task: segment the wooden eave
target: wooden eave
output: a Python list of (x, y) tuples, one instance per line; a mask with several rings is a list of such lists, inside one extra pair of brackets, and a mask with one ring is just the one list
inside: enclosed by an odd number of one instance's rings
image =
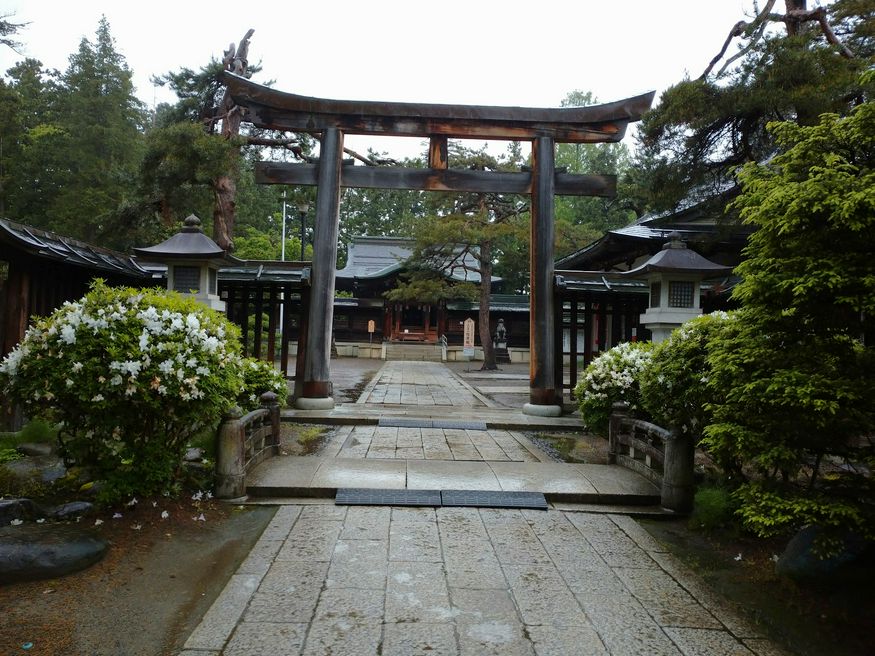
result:
[(574, 143), (616, 142), (622, 140), (629, 121), (637, 121), (652, 104), (654, 92), (604, 104), (584, 107), (544, 108), (434, 104), (323, 99), (282, 92), (225, 71), (220, 77), (235, 103), (247, 109), (245, 119), (259, 128), (312, 133), (335, 128), (349, 134), (425, 137), (442, 136), (457, 138), (473, 138), (527, 140), (539, 137), (550, 137), (559, 142)]

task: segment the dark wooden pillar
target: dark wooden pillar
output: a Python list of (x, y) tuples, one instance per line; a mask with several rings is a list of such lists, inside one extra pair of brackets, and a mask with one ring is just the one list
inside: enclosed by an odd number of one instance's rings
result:
[(570, 327), (569, 338), (570, 342), (569, 347), (569, 364), (570, 368), (569, 381), (569, 386), (572, 391), (575, 387), (577, 382), (578, 337), (578, 296), (570, 296)]
[(333, 320), (333, 302), (335, 290), (335, 274), (339, 227), (339, 210), (341, 171), (343, 146), (343, 134), (337, 128), (328, 128), (322, 134), (318, 169), (315, 226), (313, 249), (308, 337), (302, 396), (312, 402), (295, 401), (299, 407), (322, 408), (333, 408), (332, 389), (330, 378), (331, 339)]
[(555, 416), (561, 413), (561, 407), (557, 402), (555, 383), (555, 323), (553, 278), (554, 206), (555, 183), (554, 170), (554, 140), (548, 137), (538, 137), (533, 144), (533, 156), (530, 253), (530, 401), (522, 410), (528, 414)]

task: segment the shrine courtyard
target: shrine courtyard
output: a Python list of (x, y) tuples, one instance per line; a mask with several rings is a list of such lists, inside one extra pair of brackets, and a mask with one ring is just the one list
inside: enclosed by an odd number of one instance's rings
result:
[[(622, 501), (652, 494), (650, 483), (629, 471), (602, 465), (558, 464), (523, 434), (527, 424), (514, 426), (509, 417), (522, 414), (491, 399), (528, 393), (528, 375), (513, 371), (487, 381), (438, 363), (376, 362), (378, 371), (353, 399), (328, 412), (341, 424), (317, 457), (273, 457), (254, 471), (253, 492), (272, 496), (253, 500), (278, 505), (274, 518), (186, 642), (181, 656), (332, 654), (406, 656), (417, 654), (586, 655), (771, 655), (783, 653), (733, 606), (715, 594), (634, 519), (638, 510)], [(391, 492), (403, 494), (427, 488), (498, 492), (524, 490), (546, 492), (547, 509), (391, 505)], [(385, 490), (389, 505), (340, 505), (333, 500), (339, 484)], [(336, 381), (345, 379), (341, 360), (335, 366)], [(613, 505), (598, 502), (601, 494), (612, 494)], [(568, 422), (567, 417), (539, 421)], [(493, 427), (504, 414), (503, 428)]]

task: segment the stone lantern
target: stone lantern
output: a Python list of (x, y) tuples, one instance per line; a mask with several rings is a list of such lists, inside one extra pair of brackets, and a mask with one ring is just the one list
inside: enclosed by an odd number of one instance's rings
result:
[(224, 312), (226, 303), (220, 299), (217, 288), (218, 272), (219, 266), (228, 262), (230, 258), (212, 239), (203, 233), (200, 219), (192, 214), (185, 219), (184, 226), (180, 232), (161, 243), (154, 246), (134, 249), (136, 255), (144, 260), (167, 265), (167, 290), (192, 295), (195, 299), (213, 309)]
[(652, 332), (652, 342), (657, 343), (664, 341), (673, 330), (702, 313), (700, 305), (700, 282), (705, 279), (728, 274), (733, 268), (714, 263), (688, 248), (678, 232), (672, 232), (662, 250), (640, 266), (621, 275), (646, 279), (649, 284), (650, 294), (649, 307), (640, 317), (641, 323)]

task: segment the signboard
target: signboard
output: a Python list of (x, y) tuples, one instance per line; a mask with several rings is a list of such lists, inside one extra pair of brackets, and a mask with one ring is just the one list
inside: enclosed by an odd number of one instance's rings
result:
[(375, 331), (375, 321), (373, 320), (368, 320), (367, 330), (369, 334), (373, 334)]
[(470, 357), (474, 357), (474, 347), (475, 325), (474, 320), (469, 317), (464, 321), (463, 328), (463, 355)]

